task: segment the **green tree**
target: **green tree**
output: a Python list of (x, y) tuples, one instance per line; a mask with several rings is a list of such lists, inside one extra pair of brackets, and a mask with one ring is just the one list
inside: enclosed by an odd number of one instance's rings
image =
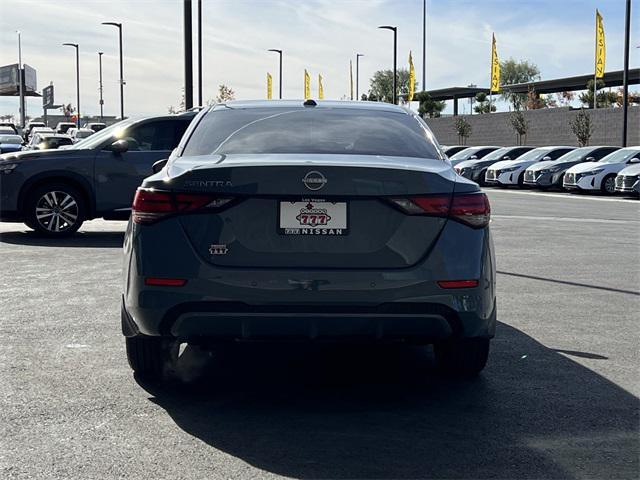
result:
[(575, 134), (580, 147), (588, 146), (590, 138), (592, 134), (592, 128), (591, 117), (583, 109), (569, 122), (572, 132)]
[(414, 101), (419, 101), (419, 107), (418, 112), (422, 117), (427, 116), (433, 118), (440, 117), (441, 113), (446, 107), (446, 103), (443, 101), (437, 101), (433, 100), (429, 94), (425, 91), (421, 91), (414, 94)]
[[(540, 73), (539, 69), (535, 64), (525, 60), (516, 61), (512, 58), (501, 62), (501, 69), (500, 82), (502, 86), (512, 85), (534, 81), (540, 79)], [(501, 98), (511, 104), (514, 110), (519, 110), (523, 107), (527, 100), (527, 94), (513, 93), (509, 92), (507, 88), (503, 88)]]
[(480, 92), (475, 95), (475, 100), (478, 104), (474, 106), (474, 111), (480, 114), (484, 114), (497, 111), (495, 104), (491, 103), (488, 95), (484, 92)]
[[(598, 80), (596, 84), (598, 92), (596, 96), (597, 100), (597, 108), (603, 108), (610, 107), (617, 104), (618, 96), (616, 92), (603, 91), (599, 91), (605, 87), (605, 84), (603, 80)], [(585, 91), (579, 95), (579, 100), (589, 108), (593, 108), (594, 91), (594, 80), (588, 80)]]
[[(381, 70), (375, 72), (370, 82), (369, 100), (381, 101), (383, 102), (392, 103), (393, 83), (393, 70)], [(409, 86), (409, 70), (401, 68), (397, 70), (397, 97), (408, 96)]]
[(509, 120), (512, 127), (518, 136), (518, 145), (526, 144), (526, 136), (528, 132), (529, 128), (529, 123), (526, 119), (524, 115), (520, 110), (517, 110), (511, 114)]
[(459, 144), (462, 145), (466, 145), (466, 141), (472, 132), (472, 127), (464, 118), (460, 116), (456, 118), (454, 125), (455, 130), (458, 136)]

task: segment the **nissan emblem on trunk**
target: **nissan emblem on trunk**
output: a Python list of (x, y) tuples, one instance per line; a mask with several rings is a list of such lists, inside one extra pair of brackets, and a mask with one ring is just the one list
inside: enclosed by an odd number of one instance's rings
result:
[(311, 171), (306, 174), (302, 180), (305, 186), (309, 189), (313, 191), (319, 190), (323, 188), (327, 182), (326, 177), (321, 173), (317, 171)]

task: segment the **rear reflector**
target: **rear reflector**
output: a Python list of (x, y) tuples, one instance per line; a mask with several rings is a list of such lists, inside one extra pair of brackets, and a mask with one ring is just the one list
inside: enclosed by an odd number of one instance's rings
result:
[(437, 282), (440, 287), (444, 289), (472, 288), (476, 288), (479, 284), (479, 280), (456, 280), (454, 281), (439, 281)]
[(142, 224), (149, 224), (159, 220), (165, 216), (177, 213), (183, 213), (204, 210), (215, 210), (220, 209), (232, 200), (232, 198), (215, 196), (208, 194), (195, 194), (164, 192), (151, 189), (138, 188), (135, 195), (132, 207), (132, 218), (135, 223)]
[(183, 286), (187, 283), (187, 279), (171, 278), (149, 277), (145, 277), (145, 285), (150, 286), (171, 286), (178, 287)]
[(390, 201), (408, 215), (422, 215), (442, 217), (447, 217), (465, 224), (474, 228), (481, 228), (487, 226), (490, 220), (490, 206), (487, 196), (483, 193), (479, 193), (444, 195), (436, 195), (405, 198), (395, 198)]

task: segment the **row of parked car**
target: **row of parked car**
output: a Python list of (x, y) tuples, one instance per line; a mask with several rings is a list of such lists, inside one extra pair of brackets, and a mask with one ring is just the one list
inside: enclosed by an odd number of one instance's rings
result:
[(476, 182), (482, 186), (491, 185), (502, 187), (514, 186), (522, 188), (531, 187), (542, 189), (558, 188), (576, 192), (591, 191), (610, 195), (616, 193), (633, 194), (640, 195), (640, 146), (622, 148), (615, 146), (590, 146), (577, 148), (572, 146), (547, 146), (543, 147), (525, 146), (502, 147), (498, 146), (445, 146), (444, 149), (457, 173)]
[(17, 127), (11, 123), (0, 123), (0, 153), (8, 153), (23, 150), (38, 150), (64, 148), (70, 146), (102, 129), (107, 126), (103, 123), (89, 123), (79, 129), (76, 124), (71, 122), (59, 122), (55, 128), (47, 127), (44, 122), (38, 122), (34, 121), (29, 123), (21, 133)]

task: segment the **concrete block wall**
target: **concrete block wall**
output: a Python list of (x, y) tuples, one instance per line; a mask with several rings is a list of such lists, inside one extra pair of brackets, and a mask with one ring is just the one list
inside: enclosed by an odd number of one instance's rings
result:
[[(569, 123), (580, 110), (573, 110), (567, 107), (523, 111), (524, 116), (530, 124), (525, 144), (538, 146), (549, 145), (577, 145), (577, 140), (571, 130)], [(462, 115), (472, 127), (472, 133), (466, 140), (466, 145), (517, 145), (518, 138), (511, 126), (509, 112), (478, 115)], [(591, 116), (593, 130), (590, 145), (620, 145), (622, 140), (622, 108), (604, 108), (593, 110), (584, 110)], [(457, 145), (459, 141), (454, 127), (456, 117), (450, 116), (425, 120), (440, 143), (446, 145)], [(627, 145), (640, 145), (640, 106), (630, 106), (628, 112), (628, 128)]]

